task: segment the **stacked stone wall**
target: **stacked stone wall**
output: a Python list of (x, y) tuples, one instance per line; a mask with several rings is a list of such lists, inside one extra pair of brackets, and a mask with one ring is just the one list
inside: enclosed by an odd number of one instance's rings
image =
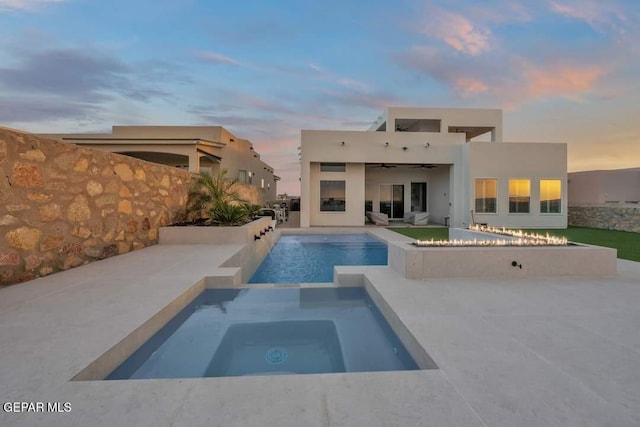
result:
[(624, 231), (640, 233), (640, 206), (636, 204), (600, 204), (598, 205), (581, 205), (569, 206), (568, 219), (569, 225), (574, 226), (604, 229)]
[(25, 281), (154, 244), (158, 242), (158, 229), (172, 222), (183, 213), (189, 186), (192, 179), (191, 173), (174, 168), (151, 163), (121, 155), (89, 149), (16, 131), (0, 128), (0, 286)]
[(240, 198), (249, 202), (257, 205), (264, 206), (264, 195), (262, 190), (257, 187), (253, 185), (242, 183), (236, 182), (236, 186), (235, 190), (237, 191)]

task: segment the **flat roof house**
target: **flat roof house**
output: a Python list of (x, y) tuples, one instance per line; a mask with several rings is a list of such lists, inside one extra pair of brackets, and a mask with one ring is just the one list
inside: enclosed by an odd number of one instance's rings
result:
[(555, 143), (508, 143), (502, 141), (502, 111), (495, 109), (466, 109), (389, 107), (367, 131), (301, 130), (301, 226), (361, 226), (365, 224), (367, 211), (378, 212), (386, 216), (391, 224), (418, 213), (428, 213), (428, 222), (464, 228), (474, 222), (497, 226), (528, 228), (565, 228), (567, 224), (567, 145)]
[(227, 177), (255, 186), (261, 191), (264, 201), (275, 201), (277, 192), (277, 182), (280, 178), (274, 174), (274, 168), (262, 161), (250, 141), (237, 137), (221, 126), (113, 126), (111, 134), (41, 134), (41, 136), (57, 139), (83, 146), (127, 155), (152, 162), (183, 168), (195, 173), (207, 171), (215, 175), (222, 169), (227, 170)]

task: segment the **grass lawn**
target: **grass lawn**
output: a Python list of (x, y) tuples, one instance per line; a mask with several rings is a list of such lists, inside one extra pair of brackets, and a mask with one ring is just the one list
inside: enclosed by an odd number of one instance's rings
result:
[(614, 248), (618, 250), (617, 254), (618, 258), (640, 262), (640, 233), (577, 227), (570, 227), (567, 229), (531, 229), (526, 231), (544, 234), (548, 232), (551, 235), (568, 237), (566, 238), (571, 241)]
[[(588, 228), (578, 227), (570, 227), (567, 229), (529, 229), (524, 231), (536, 233), (567, 237), (570, 241), (614, 248), (618, 250), (617, 254), (618, 258), (640, 262), (640, 233), (636, 233)], [(425, 240), (433, 238), (437, 240), (440, 239), (448, 239), (448, 228), (388, 228), (391, 230), (415, 239)]]

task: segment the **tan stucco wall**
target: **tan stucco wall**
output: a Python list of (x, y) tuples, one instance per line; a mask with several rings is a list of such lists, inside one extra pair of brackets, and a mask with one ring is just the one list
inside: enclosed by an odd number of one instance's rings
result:
[[(316, 226), (361, 226), (365, 224), (364, 207), (365, 196), (364, 187), (364, 166), (361, 164), (355, 164), (349, 163), (346, 167), (346, 172), (320, 172), (319, 162), (310, 164), (311, 176), (310, 198), (311, 225)], [(344, 212), (320, 212), (320, 180), (345, 180), (345, 193), (346, 203)]]
[[(418, 163), (451, 164), (460, 157), (464, 139), (463, 135), (450, 133), (395, 133), (360, 131), (330, 131), (302, 130), (301, 170), (302, 183), (301, 214), (301, 226), (320, 225), (313, 222), (317, 217), (316, 198), (311, 185), (318, 180), (316, 175), (311, 176), (311, 162), (347, 162), (351, 164), (374, 163)], [(356, 216), (360, 217), (364, 208), (364, 197), (362, 197), (362, 203), (349, 219), (350, 224), (354, 224)], [(362, 190), (364, 196), (364, 184)]]
[(395, 133), (395, 119), (425, 119), (440, 120), (441, 132), (448, 132), (449, 127), (494, 127), (493, 141), (502, 141), (502, 111), (498, 109), (439, 108), (390, 107), (383, 116), (387, 119), (386, 133)]
[[(477, 142), (466, 145), (469, 159), (469, 178), (466, 191), (468, 195), (468, 212), (475, 207), (475, 191), (474, 184), (476, 178), (498, 178), (497, 214), (475, 214), (475, 222), (496, 226), (541, 228), (567, 228), (567, 175), (566, 171), (567, 159), (567, 149), (566, 144), (526, 143), (502, 143), (498, 144)], [(558, 179), (562, 181), (562, 205), (560, 214), (540, 214), (540, 190), (539, 183), (540, 179)], [(529, 179), (531, 183), (530, 213), (509, 213), (508, 193), (509, 178), (518, 178)], [(467, 219), (467, 225), (471, 220), (464, 212)]]
[(633, 169), (588, 171), (569, 173), (568, 177), (569, 181), (569, 205), (592, 204), (596, 204), (608, 202), (636, 202), (640, 201), (640, 168)]
[(177, 214), (183, 212), (191, 177), (186, 171), (142, 161), (129, 157), (81, 147), (20, 132), (0, 128), (0, 284), (16, 283), (158, 243), (158, 228), (171, 222)]

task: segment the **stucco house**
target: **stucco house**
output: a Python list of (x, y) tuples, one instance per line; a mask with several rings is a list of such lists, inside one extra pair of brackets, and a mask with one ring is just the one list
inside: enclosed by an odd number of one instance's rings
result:
[(274, 168), (263, 162), (250, 141), (237, 137), (221, 126), (112, 126), (112, 133), (104, 134), (95, 133), (85, 134), (39, 134), (42, 136), (61, 140), (83, 146), (127, 155), (148, 161), (178, 167), (195, 173), (206, 171), (215, 175), (222, 169), (226, 170), (229, 178), (257, 187), (264, 201), (269, 202), (276, 200), (278, 176), (274, 174)]
[(466, 109), (389, 107), (367, 131), (302, 130), (300, 151), (301, 167), (301, 226), (361, 226), (365, 224), (367, 211), (378, 212), (391, 223), (404, 220), (419, 213), (428, 213), (428, 222), (463, 228), (474, 222), (497, 226), (537, 228), (565, 228), (567, 224), (567, 145), (555, 143), (510, 143), (502, 141), (502, 111), (495, 109)]

